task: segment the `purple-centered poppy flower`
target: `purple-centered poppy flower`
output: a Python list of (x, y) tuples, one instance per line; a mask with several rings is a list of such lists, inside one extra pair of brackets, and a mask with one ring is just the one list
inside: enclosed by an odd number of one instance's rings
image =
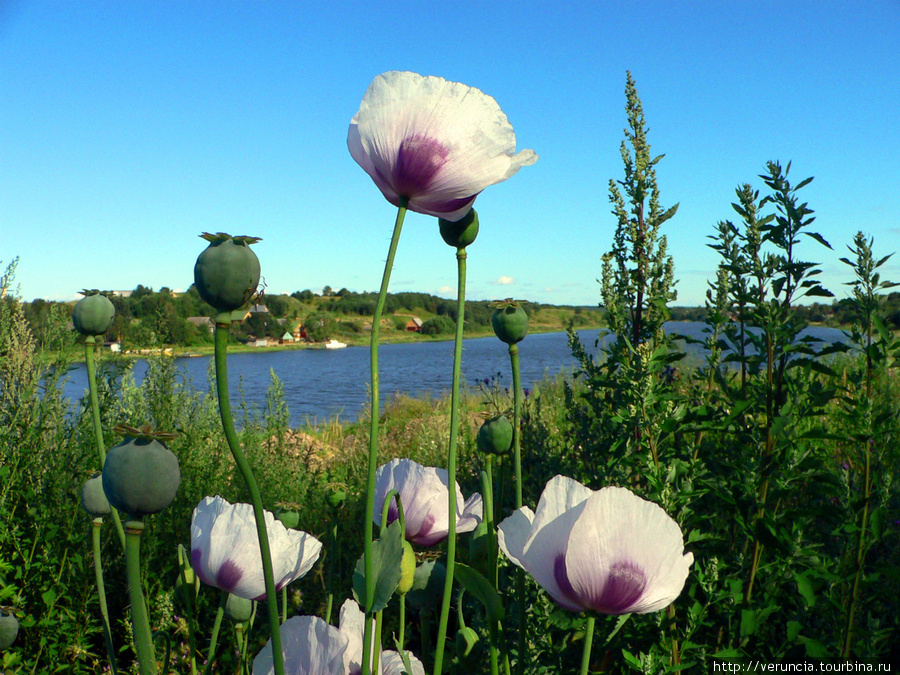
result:
[[(265, 586), (256, 524), (252, 505), (240, 503), (233, 505), (221, 497), (204, 497), (194, 510), (191, 525), (191, 566), (202, 582), (246, 599), (259, 601), (265, 599)], [(322, 545), (314, 536), (301, 531), (288, 529), (267, 510), (265, 517), (276, 589), (279, 590), (307, 573), (319, 557)]]
[[(375, 505), (374, 522), (381, 527), (381, 514), (387, 493), (393, 489), (398, 490), (404, 513), (406, 539), (412, 543), (426, 547), (435, 545), (447, 537), (449, 532), (448, 486), (449, 482), (448, 472), (444, 469), (424, 466), (408, 459), (395, 459), (378, 468), (376, 474)], [(460, 533), (472, 531), (481, 522), (483, 508), (481, 494), (475, 493), (464, 501), (460, 486), (456, 483), (456, 532)], [(399, 517), (396, 500), (392, 499), (388, 511), (388, 525)]]
[(668, 606), (682, 591), (694, 554), (684, 552), (683, 536), (679, 525), (657, 505), (641, 498), (624, 488), (608, 487), (594, 492), (571, 478), (556, 476), (546, 484), (535, 514), (527, 507), (523, 507), (501, 522), (498, 528), (499, 545), (510, 560), (527, 571), (560, 606), (571, 611), (590, 611), (613, 615), (654, 612)]
[[(364, 615), (354, 600), (347, 600), (341, 608), (339, 630), (318, 617), (306, 616), (297, 616), (287, 620), (281, 627), (282, 646), (286, 675), (360, 675), (363, 654)], [(379, 667), (377, 671), (380, 675), (400, 675), (405, 672), (401, 655), (394, 651), (383, 651), (379, 659)], [(271, 638), (253, 661), (252, 675), (269, 675), (274, 673)], [(411, 675), (425, 675), (423, 664), (413, 654), (407, 653), (413, 671)]]
[(469, 212), (478, 194), (488, 186), (507, 180), (521, 168), (537, 161), (537, 155), (531, 150), (515, 151), (516, 141), (513, 128), (495, 100), (478, 89), (432, 76), (425, 77), (411, 72), (390, 71), (377, 76), (366, 91), (357, 114), (351, 120), (347, 143), (352, 157), (369, 175), (390, 203), (399, 205), (401, 197), (407, 197), (409, 210), (454, 221), (461, 219)]

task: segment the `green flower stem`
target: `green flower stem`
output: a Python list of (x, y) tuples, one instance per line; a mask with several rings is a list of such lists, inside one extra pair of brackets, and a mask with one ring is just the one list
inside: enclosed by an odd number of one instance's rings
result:
[(467, 254), (465, 248), (458, 248), (456, 252), (458, 273), (457, 313), (451, 392), (451, 400), (448, 463), (448, 528), (446, 574), (435, 654), (434, 675), (441, 675), (449, 618), (452, 591), (455, 571), (457, 502), (456, 497), (457, 447), (460, 403), (459, 398), (462, 346), (465, 312), (466, 264)]
[(372, 656), (372, 673), (378, 673), (379, 669), (379, 663), (381, 651), (380, 647), (382, 639), (383, 611), (378, 611), (375, 615), (375, 645), (380, 648), (376, 648)]
[(420, 612), (420, 638), (422, 646), (422, 651), (421, 658), (425, 671), (428, 672), (429, 652), (425, 646), (429, 644), (431, 632), (431, 623), (432, 613), (430, 608), (423, 608)]
[(517, 510), (523, 506), (523, 493), (522, 478), (520, 432), (521, 412), (522, 403), (519, 352), (518, 344), (511, 344), (508, 350), (511, 364), (514, 408), (513, 409), (513, 440), (514, 462), (516, 495), (515, 506)]
[[(494, 524), (493, 487), (492, 471), (493, 455), (488, 454), (485, 459), (485, 468), (481, 473), (481, 478), (484, 514), (484, 520), (486, 525), (488, 540), (488, 579), (494, 589), (498, 591), (498, 549)], [(499, 669), (499, 650), (498, 646), (499, 628), (497, 620), (489, 623), (490, 651), (490, 659), (491, 675), (498, 675)]]
[[(515, 481), (515, 507), (519, 510), (523, 505), (523, 479), (522, 474), (520, 432), (522, 399), (519, 354), (518, 344), (511, 344), (508, 349), (512, 373), (513, 389), (513, 449)], [(521, 675), (524, 671), (526, 647), (527, 623), (525, 600), (525, 574), (523, 569), (516, 567), (516, 584), (519, 620), (517, 673)]]
[(220, 602), (216, 614), (210, 639), (210, 643), (206, 659), (206, 666), (204, 671), (205, 675), (210, 675), (216, 652), (219, 632), (224, 614), (228, 596), (228, 591), (220, 591)]
[(398, 652), (402, 654), (405, 648), (405, 634), (406, 612), (405, 595), (401, 595), (399, 598), (399, 623), (398, 646)]
[(226, 439), (250, 494), (256, 522), (262, 562), (266, 594), (266, 601), (272, 642), (274, 671), (276, 675), (284, 675), (284, 659), (282, 649), (278, 605), (263, 506), (258, 486), (248, 461), (242, 451), (234, 426), (229, 398), (227, 368), (227, 342), (231, 321), (231, 313), (221, 313), (216, 318), (215, 345), (215, 370), (220, 414)]
[(493, 492), (493, 455), (488, 454), (485, 460), (485, 469), (481, 473), (481, 478), (483, 502), (483, 516), (489, 537), (488, 542), (489, 579), (495, 590), (499, 590), (499, 550), (495, 525), (495, 518)]
[(330, 541), (330, 546), (328, 550), (328, 588), (326, 600), (325, 622), (330, 623), (333, 606), (334, 595), (335, 563), (337, 557), (338, 545), (338, 523), (336, 518), (334, 518), (331, 530)]
[(108, 610), (106, 598), (101, 555), (101, 546), (100, 535), (103, 522), (102, 517), (95, 517), (92, 523), (92, 545), (96, 582), (103, 625), (104, 640), (106, 647), (110, 664), (110, 668), (113, 675), (117, 675), (118, 669), (110, 627)]
[(132, 616), (133, 634), (140, 675), (157, 675), (157, 666), (147, 608), (142, 590), (140, 566), (140, 537), (145, 526), (140, 520), (129, 520), (125, 525), (125, 550), (127, 585)]
[[(105, 462), (105, 447), (96, 382), (96, 372), (94, 360), (94, 349), (96, 341), (94, 336), (85, 336), (85, 354), (93, 422), (100, 463), (101, 472)], [(125, 541), (124, 529), (118, 512), (114, 507), (110, 507), (113, 521), (124, 551)]]
[(371, 390), (371, 413), (368, 458), (366, 506), (364, 528), (365, 605), (364, 610), (366, 618), (365, 623), (363, 649), (362, 675), (371, 675), (371, 643), (373, 614), (372, 609), (375, 599), (375, 590), (374, 565), (372, 555), (372, 546), (374, 531), (374, 505), (375, 479), (377, 468), (379, 421), (378, 347), (380, 332), (380, 325), (394, 260), (405, 216), (408, 199), (401, 197), (385, 266), (379, 295), (373, 316), (370, 350)]
[(287, 587), (281, 588), (281, 623), (283, 624), (287, 619)]
[(585, 628), (584, 644), (581, 664), (580, 675), (587, 675), (589, 666), (595, 623), (595, 618), (592, 614), (587, 617), (587, 622)]

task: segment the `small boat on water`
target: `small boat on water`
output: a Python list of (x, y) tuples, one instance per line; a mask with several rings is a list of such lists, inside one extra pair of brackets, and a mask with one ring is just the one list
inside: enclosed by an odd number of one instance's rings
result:
[(323, 345), (327, 349), (338, 349), (347, 347), (347, 344), (339, 341), (335, 339), (331, 339)]

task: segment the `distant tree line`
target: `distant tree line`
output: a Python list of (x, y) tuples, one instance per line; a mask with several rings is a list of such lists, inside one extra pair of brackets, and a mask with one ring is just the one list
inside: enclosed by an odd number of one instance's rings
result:
[[(140, 284), (128, 294), (112, 294), (110, 298), (116, 309), (116, 318), (107, 338), (135, 347), (160, 345), (197, 346), (211, 343), (212, 335), (207, 327), (189, 319), (214, 316), (214, 310), (202, 300), (193, 285), (185, 292), (173, 292), (165, 286), (158, 291)], [(237, 340), (245, 341), (251, 337), (279, 338), (300, 323), (304, 325), (310, 340), (327, 340), (341, 330), (360, 331), (364, 322), (351, 319), (371, 317), (374, 311), (377, 294), (368, 292), (356, 293), (343, 288), (336, 292), (326, 286), (320, 295), (308, 289), (285, 295), (268, 295), (260, 300), (268, 312), (250, 314), (245, 321), (235, 324), (233, 333)], [(423, 313), (436, 315), (423, 323), (422, 332), (426, 334), (449, 334), (453, 332), (456, 315), (456, 301), (425, 293), (403, 292), (386, 295), (385, 315), (397, 314), (396, 328), (401, 331), (406, 322), (404, 315)], [(57, 344), (59, 332), (70, 317), (73, 304), (38, 299), (23, 303), (24, 315), (40, 345)], [(800, 306), (795, 309), (806, 321), (835, 326), (849, 325), (854, 319), (852, 300), (845, 299), (826, 304), (818, 303)], [(466, 301), (466, 325), (471, 328), (489, 327), (493, 311), (488, 301)], [(884, 314), (890, 328), (900, 329), (900, 293), (894, 292), (884, 296)], [(702, 307), (677, 307), (670, 307), (671, 319), (677, 321), (704, 321), (706, 310)], [(573, 307), (575, 327), (588, 323), (584, 311), (591, 308)], [(532, 317), (549, 305), (528, 302), (526, 308)], [(337, 322), (335, 315), (349, 317), (346, 321)]]
[[(806, 322), (823, 324), (836, 327), (849, 325), (858, 318), (855, 314), (855, 306), (852, 299), (847, 298), (834, 301), (830, 304), (816, 303), (805, 305), (799, 305), (793, 308), (796, 315)], [(883, 311), (888, 327), (900, 331), (900, 293), (893, 292), (883, 296)], [(706, 317), (706, 308), (702, 307), (669, 307), (672, 321), (704, 321)]]

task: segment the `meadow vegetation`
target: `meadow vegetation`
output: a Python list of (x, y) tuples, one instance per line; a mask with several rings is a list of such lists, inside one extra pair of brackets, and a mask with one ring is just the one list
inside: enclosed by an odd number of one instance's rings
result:
[[(660, 228), (678, 209), (662, 207), (640, 105), (629, 75), (624, 179), (610, 182), (610, 199), (617, 222), (614, 245), (603, 261), (601, 292), (607, 326), (617, 339), (598, 351), (569, 334), (578, 365), (575, 375), (545, 380), (526, 397), (521, 430), (524, 502), (533, 508), (548, 479), (562, 473), (594, 489), (616, 484), (658, 504), (679, 523), (695, 561), (682, 593), (666, 612), (600, 618), (589, 673), (712, 672), (713, 661), (825, 659), (900, 665), (900, 497), (896, 473), (900, 457), (900, 342), (890, 330), (885, 299), (893, 285), (879, 276), (887, 257), (876, 255), (872, 239), (857, 233), (845, 259), (852, 296), (844, 302), (847, 345), (823, 345), (800, 336), (810, 320), (797, 302), (831, 296), (817, 281), (818, 265), (808, 261), (808, 248), (830, 245), (811, 229), (813, 211), (799, 198), (810, 179), (792, 183), (789, 165), (767, 162), (760, 188), (745, 183), (736, 190), (735, 221), (721, 221), (709, 239), (722, 260), (706, 295), (704, 361), (690, 367), (662, 326), (675, 299), (672, 264)], [(79, 507), (81, 486), (99, 467), (88, 400), (66, 401), (59, 391), (73, 352), (65, 311), (53, 309), (39, 343), (12, 285), (15, 268), (7, 268), (0, 311), (0, 607), (17, 615), (21, 630), (12, 648), (0, 654), (0, 673), (100, 673), (106, 662), (90, 549), (91, 520)], [(129, 362), (105, 355), (98, 363), (99, 395), (106, 446), (117, 444), (115, 424), (144, 425), (179, 432), (169, 445), (181, 464), (182, 483), (171, 507), (149, 518), (141, 556), (157, 644), (171, 646), (169, 673), (189, 673), (186, 592), (176, 588), (178, 544), (190, 547), (190, 512), (207, 494), (245, 503), (249, 497), (224, 441), (213, 382), (195, 387), (170, 357), (151, 357), (146, 377), (136, 385)], [(300, 528), (324, 541), (323, 556), (312, 574), (288, 588), (289, 613), (324, 615), (330, 597), (347, 599), (362, 543), (369, 421), (365, 411), (355, 423), (291, 428), (282, 384), (273, 375), (264, 405), (236, 404), (239, 432), (267, 508), (297, 510)], [(529, 578), (523, 602), (528, 616), (527, 654), (519, 654), (513, 630), (506, 646), (511, 662), (528, 675), (578, 672), (587, 618), (561, 609)], [(378, 464), (403, 456), (430, 467), (446, 464), (450, 401), (397, 397), (382, 406)], [(475, 448), (475, 435), (484, 416), (509, 411), (511, 393), (490, 382), (463, 395), (458, 434), (458, 476), (465, 495), (481, 489), (479, 474), (486, 460)], [(102, 537), (108, 601), (122, 669), (133, 668), (121, 546), (108, 524)], [(471, 654), (458, 653), (448, 665), (451, 673), (482, 673), (489, 625), (479, 601), (467, 593), (456, 597), (455, 627), (463, 619), (480, 639)], [(407, 646), (429, 666), (433, 610), (423, 593), (411, 596)], [(499, 518), (513, 511), (512, 469), (503, 457), (495, 471)], [(208, 636), (218, 598), (211, 588), (201, 588), (197, 597), (198, 636)], [(239, 673), (232, 636), (225, 627), (214, 673)], [(501, 585), (507, 617), (517, 617), (519, 597), (511, 591), (512, 565), (502, 560)], [(459, 559), (478, 567), (481, 553), (464, 534)], [(250, 633), (252, 654), (267, 640), (264, 622)], [(387, 611), (384, 635), (397, 630), (395, 613)], [(350, 301), (337, 293), (328, 312)], [(355, 296), (361, 318), (368, 299)]]

